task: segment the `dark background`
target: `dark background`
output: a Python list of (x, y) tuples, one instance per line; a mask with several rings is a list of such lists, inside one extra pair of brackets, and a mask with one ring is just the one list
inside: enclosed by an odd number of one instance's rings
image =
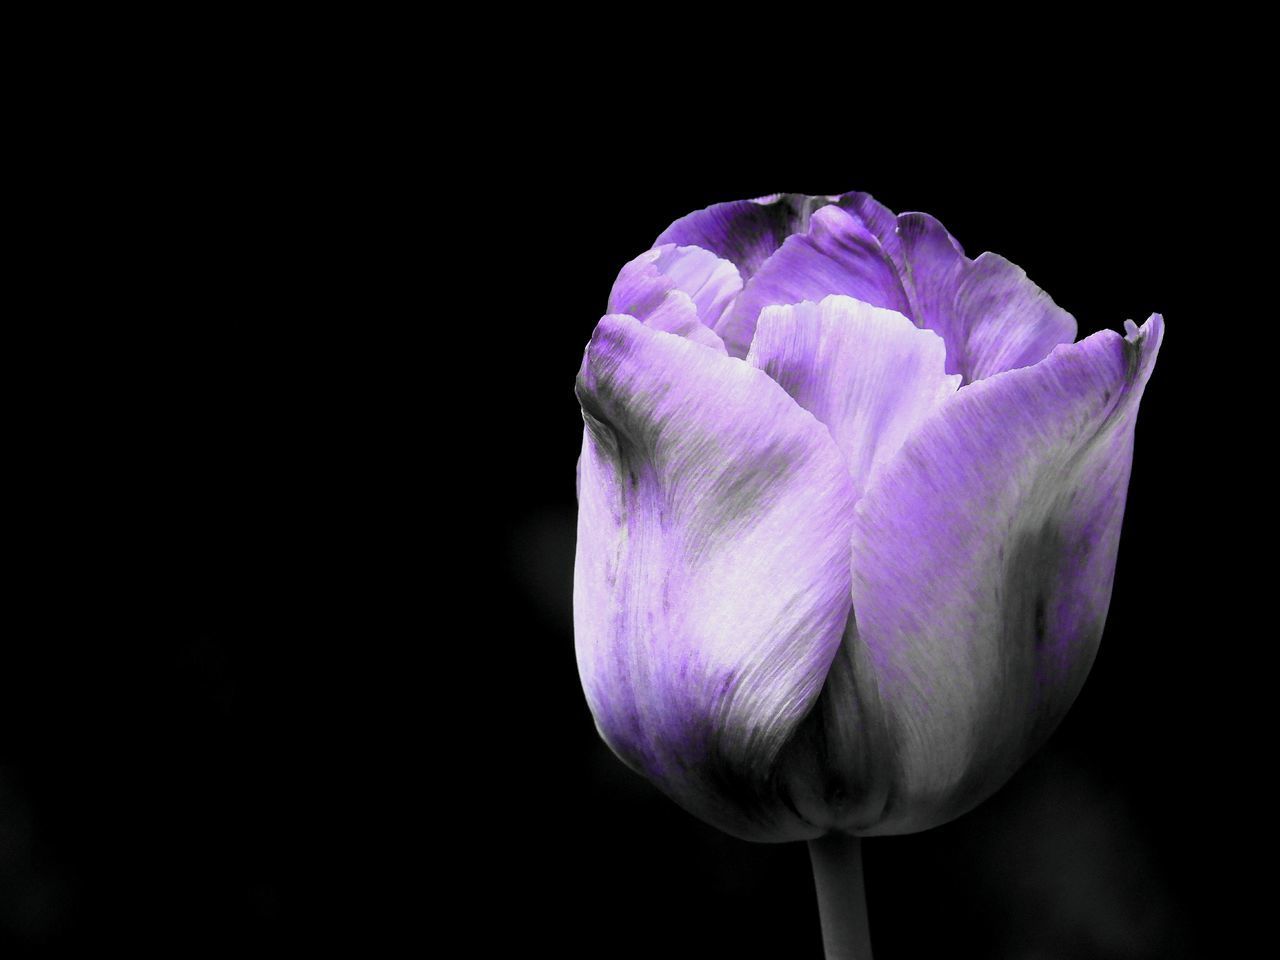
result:
[(972, 254), (993, 249), (1019, 264), (1090, 332), (1163, 312), (1168, 335), (1144, 400), (1111, 610), (1098, 659), (1078, 702), (1045, 748), (994, 799), (946, 827), (863, 844), (876, 957), (1171, 958), (1220, 956), (1246, 916), (1238, 863), (1268, 831), (1250, 811), (1254, 693), (1253, 564), (1236, 543), (1263, 488), (1253, 391), (1265, 377), (1267, 297), (1242, 259), (1263, 185), (1233, 119), (1152, 71), (1097, 99), (919, 101), (914, 110), (744, 111), (658, 84), (618, 94), (635, 112), (609, 110), (580, 82), (538, 81), (461, 119), (429, 100), (425, 125), (334, 96), (299, 115), (297, 99), (200, 86), (84, 136), (95, 162), (63, 157), (54, 174), (59, 215), (28, 242), (45, 295), (41, 344), (20, 356), (27, 383), (17, 407), (15, 523), (22, 528), (10, 587), (24, 616), (5, 644), (0, 696), (0, 950), (54, 953), (121, 945), (139, 956), (414, 941), (460, 936), (461, 955), (820, 957), (820, 937), (804, 846), (750, 846), (701, 825), (625, 769), (598, 740), (576, 679), (571, 617), (575, 463), (581, 438), (573, 375), (616, 272), (676, 217), (713, 202), (778, 192), (868, 191), (892, 209), (934, 213)]

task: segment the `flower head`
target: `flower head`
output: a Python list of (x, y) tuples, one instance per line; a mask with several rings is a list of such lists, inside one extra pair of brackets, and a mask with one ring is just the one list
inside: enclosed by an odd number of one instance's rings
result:
[(761, 840), (809, 839), (834, 830), (866, 835), (911, 832), (948, 821), (989, 796), (1039, 747), (1072, 703), (1093, 660), (1107, 612), (1132, 454), (1135, 416), (1164, 331), (1160, 317), (1074, 342), (1077, 324), (1016, 266), (989, 252), (971, 260), (938, 222), (923, 213), (893, 214), (864, 193), (832, 197), (779, 196), (715, 205), (678, 220), (621, 272), (586, 351), (577, 386), (586, 427), (579, 469), (579, 517), (574, 596), (576, 649), (583, 687), (601, 735), (618, 756), (692, 812), (734, 835)]

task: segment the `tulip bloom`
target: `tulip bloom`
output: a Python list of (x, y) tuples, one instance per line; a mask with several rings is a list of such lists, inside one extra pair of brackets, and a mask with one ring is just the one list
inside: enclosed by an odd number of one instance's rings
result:
[(1043, 742), (1075, 699), (1095, 655), (1110, 598), (1139, 402), (1161, 342), (1162, 319), (1076, 340), (1076, 322), (1009, 261), (987, 252), (971, 260), (939, 222), (922, 213), (893, 214), (864, 193), (831, 197), (777, 196), (711, 206), (672, 223), (651, 249), (623, 267), (585, 353), (576, 388), (586, 424), (578, 480), (579, 515), (574, 594), (576, 652), (583, 688), (602, 737), (621, 759), (703, 820), (746, 840), (777, 841), (914, 832), (949, 821), (991, 795)]

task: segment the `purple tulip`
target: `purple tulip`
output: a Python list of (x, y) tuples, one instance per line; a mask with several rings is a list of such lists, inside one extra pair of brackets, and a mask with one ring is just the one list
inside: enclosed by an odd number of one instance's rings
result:
[(924, 213), (893, 214), (864, 193), (828, 197), (785, 195), (714, 205), (675, 221), (648, 251), (623, 267), (586, 351), (576, 387), (586, 425), (579, 469), (579, 517), (574, 596), (577, 659), (585, 693), (602, 737), (620, 758), (701, 819), (743, 839), (776, 841), (916, 832), (960, 816), (999, 788), (1050, 734), (1078, 693), (1097, 649), (1110, 597), (1140, 399), (1162, 339), (1161, 317), (1075, 341), (1076, 322), (1008, 260), (987, 252), (972, 260), (938, 222)]

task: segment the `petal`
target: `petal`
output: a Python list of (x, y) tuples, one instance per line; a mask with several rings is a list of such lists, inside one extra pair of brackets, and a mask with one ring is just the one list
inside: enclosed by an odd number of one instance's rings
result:
[(875, 677), (894, 764), (882, 819), (869, 833), (902, 833), (926, 828), (957, 816), (996, 790), (1051, 732), (1074, 699), (1094, 658), (1108, 606), (1132, 453), (1135, 416), (1162, 337), (1163, 321), (1155, 316), (1125, 339), (1109, 330), (1055, 350), (1044, 361), (967, 386), (924, 421), (858, 504), (852, 540), (857, 637)]
[(964, 373), (966, 330), (956, 315), (955, 298), (958, 285), (969, 264), (960, 246), (937, 220), (927, 214), (907, 213), (897, 218), (896, 236), (898, 241), (897, 260), (907, 295), (911, 304), (911, 315), (918, 325), (934, 331), (945, 340), (947, 351), (947, 373)]
[(650, 312), (644, 322), (647, 327), (675, 334), (684, 338), (711, 348), (722, 355), (727, 353), (724, 343), (717, 334), (699, 321), (697, 309), (692, 299), (681, 290), (671, 290), (658, 306)]
[(787, 237), (806, 230), (813, 211), (832, 202), (837, 198), (822, 196), (816, 197), (799, 194), (777, 194), (756, 199), (719, 203), (689, 214), (673, 222), (658, 238), (655, 245), (671, 243), (701, 247), (733, 263), (743, 278), (748, 278), (774, 253)]
[(1076, 338), (1077, 326), (1074, 317), (1056, 305), (1049, 296), (1028, 279), (1024, 271), (1004, 258), (992, 253), (983, 253), (969, 265), (955, 293), (955, 311), (959, 325), (966, 329), (965, 374), (970, 380), (979, 380), (997, 373), (1037, 363), (1059, 344), (1070, 343)]
[(817, 697), (840, 640), (850, 610), (848, 546), (854, 499), (843, 460), (826, 430), (761, 371), (621, 316), (606, 316), (596, 328), (577, 386), (586, 424), (579, 482), (579, 518), (574, 597), (576, 648), (584, 690), (601, 734), (617, 754), (691, 811), (732, 834), (759, 839), (784, 839), (815, 835), (778, 797), (771, 771), (777, 756)]
[(861, 221), (837, 205), (826, 206), (812, 213), (807, 232), (789, 237), (749, 280), (740, 295), (715, 328), (732, 356), (746, 356), (760, 311), (766, 306), (819, 300), (830, 294), (843, 294), (876, 306), (904, 313), (910, 309), (893, 264)]
[(1040, 362), (1057, 344), (1073, 342), (1077, 331), (1075, 320), (1026, 277), (1025, 272), (1000, 256), (987, 252), (970, 262), (960, 245), (935, 218), (923, 213), (904, 213), (896, 219), (896, 245), (886, 240), (883, 217), (868, 217), (868, 221), (898, 269), (910, 304), (909, 314), (920, 326), (937, 331), (947, 343), (947, 372), (963, 374), (966, 383), (1000, 372)]
[(688, 295), (695, 305), (699, 322), (710, 328), (718, 322), (725, 309), (740, 292), (742, 285), (741, 278), (733, 264), (703, 249), (666, 244), (647, 251), (624, 266), (618, 275), (609, 298), (609, 313), (628, 314), (644, 322), (670, 291), (679, 290)]
[(802, 406), (828, 427), (847, 464), (856, 494), (860, 495), (881, 465), (891, 458), (923, 418), (958, 389), (960, 377), (945, 374), (945, 346), (938, 334), (918, 328), (903, 315), (844, 296), (829, 296), (820, 302), (767, 307), (761, 314), (747, 361), (765, 371)]
[(898, 231), (899, 219), (893, 212), (881, 204), (868, 194), (859, 192), (851, 192), (839, 196), (834, 201), (844, 210), (857, 218), (877, 239), (885, 252), (896, 265), (898, 261), (899, 249)]

